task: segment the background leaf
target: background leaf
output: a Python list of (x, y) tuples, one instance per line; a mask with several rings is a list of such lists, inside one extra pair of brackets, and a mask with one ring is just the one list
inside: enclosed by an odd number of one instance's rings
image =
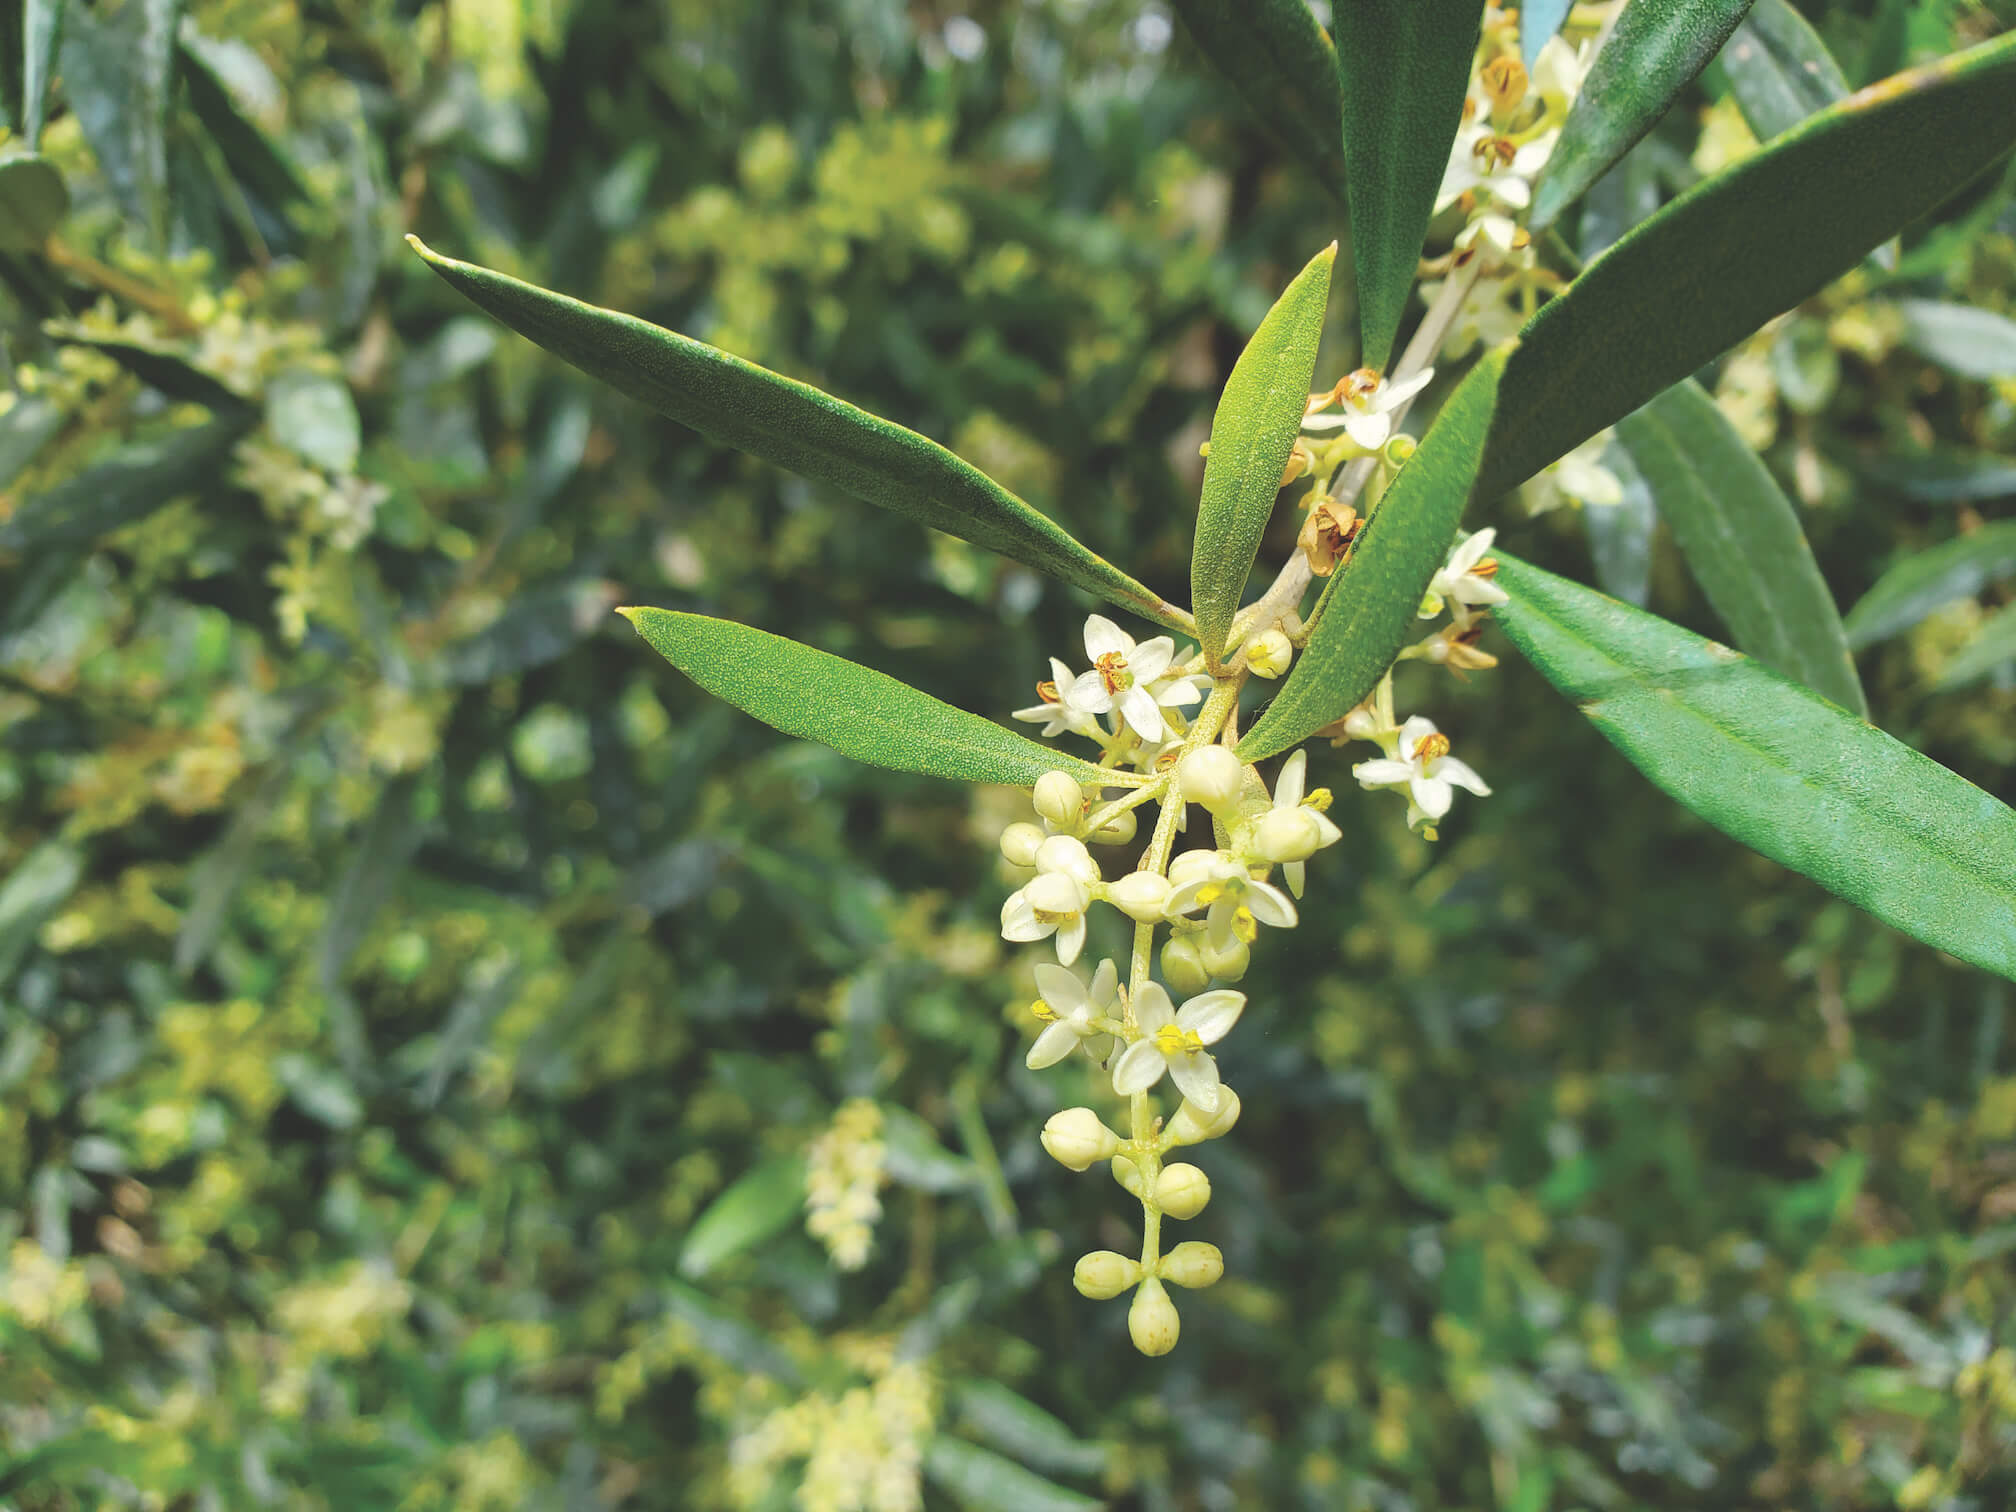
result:
[(1595, 58), (1533, 192), (1529, 224), (1535, 232), (1545, 228), (1655, 125), (1685, 88), (1719, 52), (1750, 7), (1751, 0), (1629, 0)]
[(1659, 176), (1653, 155), (1642, 143), (1632, 148), (1592, 185), (1585, 196), (1578, 231), (1578, 254), (1586, 265), (1659, 208), (1661, 202)]
[(1414, 281), (1426, 230), (1460, 122), (1483, 15), (1483, 0), (1351, 0), (1333, 10), (1333, 23), (1343, 107), (1346, 180), (1365, 366), (1384, 370)]
[(1032, 785), (1049, 770), (1066, 770), (1083, 781), (1123, 785), (1128, 778), (1039, 745), (971, 713), (959, 710), (884, 674), (755, 628), (709, 617), (654, 608), (619, 609), (653, 648), (700, 686), (789, 735), (819, 742), (861, 762), (962, 781)]
[(958, 1505), (980, 1512), (1097, 1512), (1103, 1503), (1042, 1478), (1000, 1455), (962, 1440), (941, 1434), (934, 1437), (925, 1452), (924, 1465), (926, 1477), (954, 1498)]
[(40, 247), (68, 213), (70, 195), (60, 173), (50, 161), (36, 154), (0, 160), (0, 251), (31, 251)]
[(67, 11), (59, 54), (66, 96), (110, 184), (127, 214), (150, 234), (156, 247), (165, 245), (168, 183), (167, 119), (172, 90), (180, 0), (129, 0), (115, 11), (81, 7)]
[(2016, 521), (1996, 522), (1908, 556), (1886, 571), (1848, 613), (1844, 621), (1850, 646), (1859, 650), (1913, 627), (1943, 605), (1974, 595), (1991, 582), (2016, 573)]
[(1904, 318), (1903, 342), (1914, 351), (1958, 376), (1991, 382), (2016, 377), (2016, 320), (1977, 307), (1945, 301), (1908, 299), (1897, 301)]
[(774, 1157), (753, 1168), (716, 1196), (691, 1227), (679, 1254), (679, 1274), (689, 1280), (702, 1278), (725, 1261), (776, 1236), (802, 1214), (805, 1198), (805, 1160), (800, 1154)]
[(1596, 583), (1608, 594), (1642, 608), (1648, 603), (1652, 558), (1659, 515), (1651, 491), (1626, 446), (1615, 438), (1605, 450), (1602, 464), (1619, 479), (1623, 497), (1614, 507), (1584, 506), (1581, 512), (1589, 543)]
[(249, 427), (250, 419), (240, 414), (177, 431), (158, 439), (130, 444), (68, 482), (26, 500), (10, 518), (0, 522), (0, 550), (27, 551), (90, 542), (171, 503), (177, 495), (202, 483)]
[(483, 268), (444, 258), (409, 237), (414, 248), (440, 276), (499, 321), (630, 397), (706, 436), (943, 531), (972, 541), (1187, 634), (1188, 619), (1011, 493), (935, 442), (815, 389), (648, 322), (576, 301)]
[(1984, 170), (2016, 140), (2016, 35), (1997, 39), (1846, 99), (1671, 203), (1618, 242), (1527, 324), (1512, 362), (1479, 487), (1487, 499), (1511, 488), (1815, 291)]
[(1847, 95), (1849, 83), (1823, 41), (1789, 0), (1757, 0), (1720, 53), (1719, 62), (1744, 119), (1760, 142), (1766, 142)]
[(1452, 395), (1375, 510), (1348, 559), (1331, 578), (1318, 605), (1311, 637), (1279, 693), (1236, 748), (1243, 761), (1254, 762), (1284, 751), (1345, 714), (1370, 693), (1416, 626), (1422, 597), (1435, 572), (1443, 565), (1468, 499), (1507, 364), (1508, 348), (1499, 348), (1481, 360)]
[(1216, 661), (1225, 654), (1225, 639), (1241, 601), (1264, 532), (1281, 488), (1281, 477), (1305, 415), (1337, 248), (1334, 242), (1309, 262), (1277, 300), (1236, 361), (1214, 414), (1191, 559), (1192, 611), (1206, 656)]
[(1265, 128), (1308, 167), (1324, 188), (1341, 199), (1345, 177), (1341, 97), (1335, 49), (1304, 0), (1254, 0), (1250, 3), (1230, 3), (1226, 0), (1170, 0), (1203, 54), (1229, 81)]
[(1972, 638), (1953, 655), (1941, 669), (1935, 686), (1940, 691), (1950, 691), (1979, 681), (2016, 660), (2016, 606), (2005, 605), (1984, 619)]
[(1511, 597), (1496, 616), (1520, 651), (1654, 783), (1717, 828), (1920, 940), (2005, 977), (2016, 977), (2016, 814), (1973, 784), (1750, 658), (1503, 554), (1498, 581)]
[(48, 89), (53, 78), (63, 27), (67, 0), (22, 0), (21, 11), (23, 35), (22, 62), (22, 137), (29, 153), (38, 152), (46, 111)]
[(2016, 495), (2016, 460), (1990, 453), (1945, 450), (1920, 454), (1877, 456), (1849, 453), (1845, 460), (1866, 479), (1906, 499), (1929, 503), (1976, 502)]
[(1664, 393), (1620, 422), (1617, 431), (1707, 597), (1740, 649), (1866, 719), (1868, 710), (1834, 600), (1808, 545), (1794, 506), (1710, 397), (1691, 379)]

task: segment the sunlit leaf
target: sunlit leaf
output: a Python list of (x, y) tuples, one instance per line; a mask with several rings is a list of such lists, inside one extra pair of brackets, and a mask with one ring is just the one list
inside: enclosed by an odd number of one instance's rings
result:
[(1341, 197), (1344, 181), (1342, 106), (1334, 47), (1303, 0), (1170, 0), (1204, 56), (1225, 76), (1255, 115), (1286, 147), (1305, 163), (1322, 186)]
[(1214, 660), (1224, 655), (1226, 635), (1239, 607), (1258, 548), (1281, 487), (1281, 477), (1305, 414), (1337, 247), (1334, 242), (1309, 262), (1278, 299), (1235, 363), (1214, 415), (1191, 561), (1193, 612), (1203, 650)]
[(1990, 583), (2016, 573), (2016, 520), (1993, 523), (1908, 556), (1885, 572), (1844, 618), (1849, 644), (1859, 650), (1911, 628), (1944, 605), (1977, 594)]
[(1460, 122), (1483, 12), (1483, 0), (1348, 0), (1334, 9), (1333, 21), (1343, 109), (1346, 186), (1366, 367), (1384, 369), (1416, 275), (1424, 237)]
[(67, 11), (60, 48), (61, 72), (68, 100), (123, 211), (159, 245), (165, 240), (168, 179), (167, 133), (181, 0), (131, 0), (116, 9), (75, 7)]
[(1065, 1422), (998, 1382), (977, 1378), (960, 1382), (951, 1395), (951, 1403), (959, 1428), (1022, 1464), (1040, 1470), (1069, 1475), (1094, 1475), (1103, 1470), (1111, 1456), (1108, 1446), (1080, 1439)]
[(22, 135), (27, 151), (38, 152), (46, 112), (48, 89), (54, 75), (67, 6), (65, 0), (22, 0), (20, 9), (22, 24)]
[(296, 370), (278, 374), (267, 386), (265, 397), (265, 422), (273, 437), (310, 463), (340, 477), (353, 472), (361, 449), (361, 422), (348, 385), (338, 376), (312, 371)]
[(1511, 597), (1495, 616), (1516, 645), (1654, 783), (1712, 825), (1905, 932), (1977, 966), (2016, 978), (2016, 813), (1974, 785), (1812, 692), (1742, 655), (1653, 616), (1501, 553), (1498, 581)]
[(805, 1197), (805, 1161), (801, 1154), (774, 1157), (756, 1166), (715, 1197), (689, 1228), (678, 1258), (678, 1272), (689, 1279), (699, 1279), (730, 1258), (772, 1238), (802, 1214)]
[(2016, 378), (2016, 320), (1974, 306), (1934, 300), (1908, 299), (1897, 301), (1904, 320), (1902, 340), (1911, 350), (1960, 377), (1988, 381)]

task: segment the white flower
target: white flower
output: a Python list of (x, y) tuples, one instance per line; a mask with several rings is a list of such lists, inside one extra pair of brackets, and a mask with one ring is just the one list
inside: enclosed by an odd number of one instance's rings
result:
[(1206, 943), (1211, 948), (1224, 953), (1236, 943), (1251, 944), (1260, 923), (1273, 927), (1293, 927), (1299, 918), (1294, 904), (1287, 895), (1266, 882), (1253, 880), (1246, 866), (1225, 852), (1191, 851), (1179, 856), (1168, 874), (1175, 887), (1164, 910), (1172, 918), (1188, 914), (1201, 907), (1208, 909)]
[(1405, 788), (1411, 798), (1408, 819), (1410, 826), (1422, 819), (1437, 820), (1447, 813), (1453, 801), (1452, 786), (1460, 786), (1478, 796), (1489, 796), (1490, 789), (1472, 768), (1449, 754), (1450, 744), (1430, 720), (1418, 716), (1408, 719), (1398, 731), (1398, 756), (1372, 760), (1353, 766), (1353, 775), (1366, 789)]
[[(1460, 357), (1477, 345), (1494, 346), (1517, 335), (1526, 323), (1527, 312), (1521, 309), (1514, 280), (1491, 272), (1480, 277), (1465, 297), (1441, 345), (1440, 356), (1452, 359)], [(1447, 282), (1435, 281), (1421, 284), (1422, 298), (1432, 304), (1441, 294)], [(1514, 254), (1521, 263), (1531, 260), (1530, 247)]]
[(1488, 528), (1464, 538), (1455, 545), (1446, 564), (1431, 580), (1419, 613), (1420, 618), (1431, 618), (1440, 613), (1448, 601), (1456, 603), (1451, 615), (1460, 623), (1467, 624), (1478, 607), (1508, 602), (1508, 595), (1495, 583), (1496, 563), (1486, 555), (1495, 538), (1495, 528)]
[[(1306, 752), (1298, 749), (1284, 765), (1278, 778), (1271, 807), (1254, 828), (1253, 850), (1262, 860), (1281, 865), (1290, 891), (1297, 899), (1303, 895), (1306, 857), (1342, 838), (1340, 830), (1317, 805), (1303, 803), (1306, 768)], [(1327, 790), (1318, 795), (1327, 807)]]
[(1388, 382), (1372, 369), (1359, 369), (1343, 379), (1323, 402), (1336, 401), (1343, 406), (1340, 412), (1311, 414), (1304, 418), (1301, 429), (1321, 432), (1342, 428), (1355, 445), (1368, 452), (1383, 448), (1393, 431), (1393, 413), (1406, 405), (1433, 377), (1432, 367), (1401, 381)]
[(1585, 41), (1577, 48), (1558, 35), (1549, 38), (1536, 57), (1530, 77), (1531, 87), (1541, 95), (1551, 109), (1564, 110), (1577, 97), (1595, 57), (1596, 49), (1593, 41)]
[(1010, 941), (1027, 944), (1055, 934), (1059, 961), (1070, 966), (1083, 948), (1086, 930), (1084, 914), (1101, 879), (1097, 864), (1081, 841), (1066, 835), (1051, 835), (1037, 849), (1033, 859), (1039, 875), (1006, 899), (1001, 912), (1001, 934)]
[(1102, 960), (1089, 987), (1074, 972), (1061, 966), (1044, 963), (1035, 966), (1035, 976), (1041, 996), (1031, 1008), (1047, 1025), (1027, 1053), (1026, 1064), (1032, 1069), (1041, 1069), (1056, 1064), (1082, 1045), (1089, 1056), (1103, 1063), (1111, 1050), (1110, 1033), (1097, 1025), (1117, 999), (1118, 975), (1114, 961)]
[(1622, 480), (1601, 462), (1612, 433), (1606, 429), (1556, 461), (1522, 487), (1521, 495), (1529, 513), (1538, 515), (1564, 504), (1605, 508), (1621, 504), (1624, 494)]
[(1162, 743), (1167, 729), (1161, 710), (1164, 705), (1194, 702), (1199, 695), (1193, 680), (1186, 678), (1175, 679), (1158, 698), (1149, 686), (1166, 676), (1174, 657), (1174, 642), (1169, 636), (1159, 636), (1138, 644), (1109, 619), (1095, 614), (1087, 618), (1084, 643), (1094, 668), (1076, 679), (1066, 699), (1073, 707), (1096, 714), (1117, 713), (1145, 742)]
[(1167, 992), (1161, 985), (1152, 982), (1143, 987), (1134, 1005), (1140, 1034), (1114, 1065), (1113, 1083), (1116, 1094), (1127, 1097), (1150, 1089), (1167, 1072), (1188, 1101), (1207, 1113), (1218, 1109), (1220, 1081), (1216, 1061), (1204, 1049), (1224, 1037), (1238, 1020), (1246, 1001), (1245, 994), (1221, 988), (1188, 1000), (1180, 1010), (1173, 1010)]
[(1081, 706), (1070, 697), (1078, 679), (1061, 660), (1053, 657), (1050, 661), (1052, 680), (1037, 684), (1038, 704), (1012, 711), (1012, 718), (1029, 722), (1043, 722), (1042, 736), (1052, 738), (1066, 731), (1095, 739), (1099, 732), (1095, 711)]

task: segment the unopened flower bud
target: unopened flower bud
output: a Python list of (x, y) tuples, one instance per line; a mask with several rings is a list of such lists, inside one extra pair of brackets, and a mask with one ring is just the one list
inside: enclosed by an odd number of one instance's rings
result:
[(1084, 793), (1077, 781), (1064, 771), (1052, 771), (1044, 775), (1034, 786), (1034, 804), (1038, 814), (1061, 830), (1076, 827), (1084, 812)]
[(1257, 676), (1270, 680), (1280, 677), (1289, 667), (1293, 654), (1293, 646), (1286, 634), (1276, 627), (1254, 637), (1247, 642), (1244, 648), (1247, 668)]
[(1236, 982), (1242, 979), (1250, 964), (1250, 948), (1245, 942), (1234, 937), (1228, 946), (1222, 949), (1214, 948), (1207, 934), (1201, 949), (1202, 961), (1211, 977), (1222, 982)]
[(1180, 999), (1192, 996), (1204, 990), (1210, 981), (1210, 974), (1204, 964), (1198, 939), (1191, 935), (1178, 935), (1171, 938), (1164, 946), (1160, 957), (1163, 977), (1171, 992)]
[(1109, 1168), (1115, 1180), (1127, 1191), (1138, 1199), (1145, 1199), (1146, 1186), (1139, 1167), (1129, 1156), (1115, 1155), (1111, 1160)]
[(1034, 864), (1039, 873), (1066, 876), (1088, 887), (1099, 881), (1100, 875), (1098, 867), (1083, 842), (1069, 835), (1053, 835), (1044, 840), (1035, 853)]
[(1211, 1184), (1205, 1173), (1194, 1165), (1179, 1162), (1165, 1166), (1157, 1180), (1155, 1189), (1156, 1201), (1166, 1215), (1179, 1220), (1187, 1220), (1201, 1213), (1211, 1198)]
[(1229, 1132), (1238, 1121), (1241, 1110), (1240, 1098), (1230, 1087), (1220, 1084), (1218, 1107), (1215, 1112), (1205, 1112), (1186, 1099), (1165, 1127), (1164, 1138), (1173, 1146), (1191, 1145), (1220, 1137)]
[(1187, 1241), (1174, 1247), (1158, 1264), (1159, 1275), (1171, 1283), (1191, 1289), (1200, 1289), (1214, 1284), (1223, 1276), (1224, 1266), (1222, 1253), (1216, 1245), (1198, 1241)]
[(1324, 839), (1321, 820), (1313, 810), (1299, 807), (1271, 809), (1262, 816), (1254, 831), (1253, 850), (1269, 863), (1284, 863), (1305, 860), (1321, 847)]
[(1174, 1348), (1180, 1334), (1180, 1320), (1176, 1309), (1159, 1279), (1149, 1278), (1140, 1285), (1130, 1306), (1128, 1331), (1136, 1347), (1142, 1354), (1152, 1357), (1164, 1355)]
[(1042, 1146), (1061, 1164), (1074, 1171), (1083, 1171), (1096, 1162), (1111, 1157), (1119, 1144), (1118, 1136), (1105, 1125), (1091, 1109), (1084, 1107), (1062, 1110), (1047, 1121), (1041, 1135)]
[(1062, 873), (1041, 873), (1021, 891), (1039, 918), (1057, 920), (1068, 919), (1083, 912), (1087, 901), (1086, 889), (1075, 877)]
[(1091, 843), (1105, 845), (1119, 845), (1128, 843), (1136, 837), (1138, 821), (1136, 811), (1128, 809), (1116, 814), (1088, 837)]
[(1018, 822), (1008, 826), (1001, 834), (999, 843), (1002, 854), (1011, 864), (1020, 867), (1033, 867), (1038, 849), (1046, 838), (1042, 828), (1027, 822)]
[(1143, 1274), (1138, 1261), (1109, 1250), (1088, 1252), (1077, 1260), (1072, 1281), (1082, 1295), (1094, 1300), (1106, 1300), (1139, 1283)]
[(1243, 787), (1244, 767), (1235, 754), (1224, 746), (1210, 745), (1188, 751), (1177, 765), (1177, 783), (1185, 799), (1213, 810), (1229, 806), (1239, 797)]
[(1138, 923), (1152, 923), (1161, 921), (1164, 906), (1172, 890), (1167, 878), (1156, 872), (1134, 871), (1107, 887), (1106, 900)]
[(1355, 740), (1374, 740), (1378, 725), (1377, 719), (1371, 710), (1361, 705), (1350, 711), (1343, 720), (1343, 728), (1346, 735)]
[(1190, 850), (1178, 854), (1171, 863), (1168, 872), (1172, 887), (1179, 888), (1189, 883), (1204, 880), (1212, 875), (1222, 861), (1219, 853), (1211, 850)]

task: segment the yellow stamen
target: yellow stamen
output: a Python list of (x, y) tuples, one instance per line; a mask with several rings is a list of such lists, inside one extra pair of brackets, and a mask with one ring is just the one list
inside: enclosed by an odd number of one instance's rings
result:
[(1414, 758), (1425, 763), (1445, 757), (1450, 753), (1451, 743), (1445, 735), (1437, 732), (1425, 736), (1418, 742), (1414, 752)]
[(1036, 691), (1040, 702), (1047, 704), (1061, 703), (1061, 697), (1055, 681), (1040, 681), (1036, 686)]
[(1123, 654), (1119, 652), (1110, 652), (1098, 658), (1095, 667), (1108, 693), (1117, 693), (1132, 686), (1134, 679), (1129, 671)]
[(1153, 1039), (1157, 1051), (1167, 1058), (1180, 1054), (1201, 1054), (1205, 1047), (1200, 1037), (1193, 1031), (1186, 1030), (1174, 1023), (1164, 1025), (1155, 1032)]
[(1326, 787), (1316, 789), (1306, 795), (1302, 801), (1302, 806), (1310, 808), (1318, 813), (1326, 813), (1333, 804), (1333, 792)]
[(1037, 999), (1030, 1006), (1030, 1011), (1039, 1020), (1048, 1023), (1058, 1021), (1060, 1016), (1045, 1000)]
[(1487, 579), (1495, 577), (1500, 569), (1497, 559), (1488, 556), (1481, 559), (1470, 568), (1470, 574)]
[(1232, 927), (1236, 937), (1246, 944), (1251, 945), (1257, 940), (1258, 926), (1249, 908), (1241, 907), (1235, 911)]

